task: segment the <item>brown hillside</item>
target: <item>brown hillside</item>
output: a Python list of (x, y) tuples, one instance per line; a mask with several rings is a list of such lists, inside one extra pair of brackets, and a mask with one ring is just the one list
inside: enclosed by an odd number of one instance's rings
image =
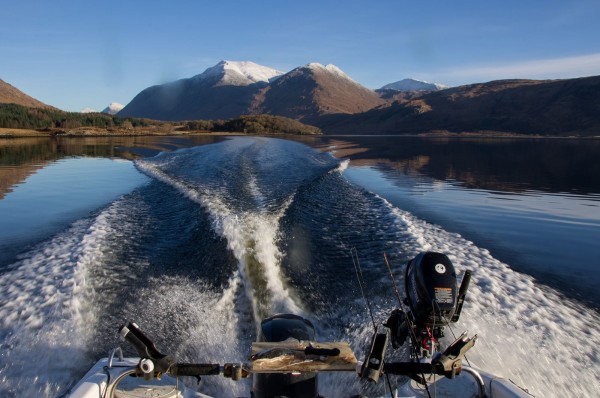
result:
[(378, 94), (351, 80), (347, 76), (335, 73), (318, 64), (311, 65), (295, 69), (270, 84), (261, 94), (259, 99), (260, 105), (254, 106), (263, 112), (276, 115), (282, 115), (306, 121), (311, 121), (323, 115), (334, 114), (350, 114), (364, 112), (385, 103)]
[(400, 134), (438, 131), (478, 133), (487, 131), (523, 134), (558, 135), (600, 135), (600, 76), (585, 78), (548, 81), (518, 80), (508, 80), (463, 86), (430, 93), (401, 103), (397, 102), (385, 109), (376, 109), (360, 114), (348, 116), (338, 115), (322, 119), (316, 124), (328, 133), (369, 133)]
[(24, 93), (13, 86), (0, 79), (0, 103), (14, 103), (20, 105), (29, 107), (48, 108), (54, 108)]

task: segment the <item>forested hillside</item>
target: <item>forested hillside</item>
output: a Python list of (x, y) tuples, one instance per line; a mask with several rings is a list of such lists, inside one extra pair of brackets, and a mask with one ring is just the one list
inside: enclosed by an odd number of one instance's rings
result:
[(0, 104), (0, 128), (25, 129), (43, 129), (72, 130), (85, 127), (91, 127), (110, 130), (143, 130), (148, 133), (152, 132), (147, 128), (151, 128), (154, 133), (158, 132), (162, 134), (188, 132), (235, 132), (251, 134), (321, 134), (321, 130), (316, 127), (304, 124), (295, 120), (285, 117), (266, 115), (259, 115), (243, 116), (228, 120), (197, 120), (172, 123), (147, 119), (135, 118), (124, 118), (102, 113), (88, 113), (66, 112), (51, 108), (31, 108), (15, 104)]

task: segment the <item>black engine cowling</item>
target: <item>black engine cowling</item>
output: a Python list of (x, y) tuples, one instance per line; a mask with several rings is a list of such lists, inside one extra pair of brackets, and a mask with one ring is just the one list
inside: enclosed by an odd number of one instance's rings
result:
[(405, 284), (408, 304), (416, 325), (421, 326), (446, 326), (451, 322), (457, 306), (457, 276), (453, 265), (447, 256), (441, 253), (431, 252), (423, 252), (408, 262), (406, 271)]

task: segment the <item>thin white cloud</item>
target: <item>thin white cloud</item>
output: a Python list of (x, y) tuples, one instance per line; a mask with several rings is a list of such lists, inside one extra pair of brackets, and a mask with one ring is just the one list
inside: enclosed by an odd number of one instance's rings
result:
[(451, 69), (444, 71), (440, 71), (439, 75), (449, 80), (466, 80), (471, 82), (489, 80), (516, 78), (545, 79), (560, 78), (571, 78), (598, 75), (600, 75), (600, 53), (561, 58), (545, 59), (513, 63), (514, 64), (471, 66)]

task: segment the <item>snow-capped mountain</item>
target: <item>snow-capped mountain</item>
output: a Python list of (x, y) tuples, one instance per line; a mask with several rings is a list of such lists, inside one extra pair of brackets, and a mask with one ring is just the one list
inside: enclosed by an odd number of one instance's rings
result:
[(124, 108), (124, 105), (121, 104), (116, 102), (111, 102), (103, 111), (102, 109), (102, 113), (106, 113), (112, 115), (114, 115)]
[(137, 95), (118, 115), (123, 116), (143, 117), (162, 120), (221, 119), (236, 117), (240, 115), (265, 113), (290, 117), (305, 120), (327, 114), (352, 113), (365, 111), (385, 102), (378, 94), (354, 81), (336, 65), (324, 65), (317, 63), (311, 63), (294, 69), (287, 73), (251, 62), (222, 61), (194, 77), (147, 88)]
[(442, 85), (444, 84), (432, 83), (408, 78), (396, 82), (384, 85), (380, 90), (386, 90), (409, 91), (436, 91), (448, 88), (450, 86)]
[(303, 67), (316, 72), (327, 72), (337, 76), (343, 78), (350, 80), (354, 82), (349, 76), (338, 67), (332, 64), (324, 65), (317, 63), (310, 63)]
[(94, 109), (89, 107), (85, 107), (87, 108), (83, 108), (80, 112), (81, 113), (97, 113), (97, 110)]
[(319, 63), (310, 63), (304, 66), (298, 67), (282, 76), (268, 86), (261, 97), (261, 101), (254, 110), (259, 113), (267, 113), (301, 119), (307, 122), (326, 114), (348, 114), (366, 111), (384, 103), (377, 93), (361, 85), (352, 79), (337, 66), (330, 64), (325, 66)]
[(283, 74), (283, 72), (248, 61), (229, 61), (225, 60), (220, 62), (216, 65), (207, 69), (201, 74), (195, 76), (191, 79), (198, 80), (217, 80), (216, 85), (225, 85), (244, 86), (259, 82), (263, 82), (267, 83), (275, 79)]

